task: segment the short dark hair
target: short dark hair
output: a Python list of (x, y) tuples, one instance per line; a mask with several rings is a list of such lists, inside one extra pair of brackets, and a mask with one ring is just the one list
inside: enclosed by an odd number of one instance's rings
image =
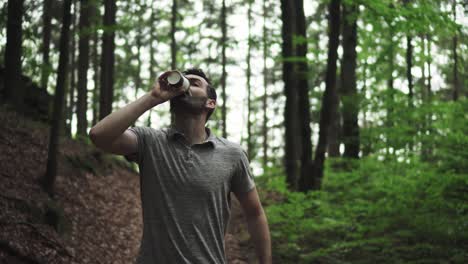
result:
[[(203, 78), (208, 83), (207, 88), (207, 95), (209, 99), (217, 100), (217, 95), (216, 91), (212, 85), (211, 81), (201, 69), (197, 68), (191, 68), (184, 70), (182, 73), (185, 75), (190, 75), (188, 74), (195, 75), (196, 75)], [(212, 114), (214, 110), (210, 110), (207, 115), (206, 120), (207, 121)]]

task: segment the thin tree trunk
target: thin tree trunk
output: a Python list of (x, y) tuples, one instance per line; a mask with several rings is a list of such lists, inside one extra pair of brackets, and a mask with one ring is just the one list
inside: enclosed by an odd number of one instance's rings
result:
[(335, 93), (337, 93), (336, 88), (336, 72), (337, 68), (336, 64), (338, 55), (337, 52), (339, 41), (340, 13), (340, 0), (331, 0), (329, 7), (329, 30), (328, 53), (327, 64), (326, 85), (322, 100), (322, 106), (320, 114), (319, 131), (319, 136), (318, 143), (316, 148), (312, 174), (310, 176), (305, 186), (306, 190), (320, 189), (324, 170), (325, 154), (327, 146), (327, 139), (328, 131), (331, 121), (331, 116), (333, 104), (332, 99)]
[(251, 111), (252, 113), (251, 92), (251, 60), (252, 38), (251, 32), (252, 22), (252, 4), (253, 0), (249, 0), (248, 5), (248, 40), (247, 59), (246, 57), (247, 63), (247, 68), (246, 72), (247, 82), (247, 135), (247, 152), (249, 160), (251, 160), (253, 156), (252, 132)]
[(357, 11), (358, 9), (356, 5), (349, 6), (346, 4), (343, 5), (343, 51), (342, 78), (341, 97), (343, 106), (342, 109), (343, 125), (342, 136), (345, 147), (343, 157), (359, 159), (360, 144), (358, 118), (359, 108), (359, 103), (357, 91), (356, 76), (356, 70), (357, 56), (356, 52), (357, 40)]
[(221, 53), (222, 59), (222, 73), (221, 77), (222, 95), (222, 108), (221, 106), (222, 114), (222, 136), (227, 139), (227, 117), (226, 119), (227, 113), (226, 102), (227, 98), (226, 91), (226, 80), (227, 76), (226, 67), (226, 56), (227, 36), (226, 13), (226, 5), (225, 0), (222, 1), (221, 16), (221, 29), (222, 37), (221, 35), (222, 55)]
[(283, 41), (282, 46), (283, 70), (284, 93), (286, 98), (284, 113), (285, 135), (285, 148), (284, 159), (286, 174), (286, 182), (290, 190), (297, 190), (297, 182), (300, 176), (300, 157), (299, 153), (300, 147), (298, 133), (299, 135), (298, 102), (297, 80), (295, 77), (294, 72), (295, 64), (289, 59), (296, 54), (295, 53), (293, 43), (293, 37), (296, 27), (295, 14), (294, 1), (281, 0), (282, 19), (283, 23), (282, 30), (282, 37)]
[[(457, 34), (456, 32), (452, 39), (453, 47), (452, 45), (453, 59), (453, 95), (452, 97), (454, 101), (457, 101), (459, 97), (460, 91), (459, 85), (458, 70), (458, 53), (457, 55), (458, 38)], [(456, 0), (453, 0), (452, 6), (452, 10), (455, 23), (456, 21)]]
[(62, 123), (62, 119), (65, 91), (65, 82), (66, 82), (69, 51), (68, 52), (69, 38), (69, 33), (71, 21), (71, 0), (64, 0), (63, 7), (63, 20), (60, 41), (60, 51), (59, 64), (58, 68), (56, 90), (54, 98), (54, 102), (52, 124), (50, 130), (47, 165), (46, 172), (41, 181), (42, 186), (47, 193), (51, 196), (54, 196), (54, 187), (57, 171), (57, 158), (59, 146), (60, 127)]
[(21, 77), (22, 73), (21, 61), (22, 47), (22, 19), (24, 8), (23, 0), (8, 0), (7, 39), (5, 51), (5, 77), (4, 82), (5, 94), (5, 98), (9, 99), (17, 109), (21, 111), (24, 103), (24, 98), (25, 92)]
[[(154, 33), (156, 29), (153, 23), (156, 19), (153, 3), (150, 3), (151, 13), (150, 19), (151, 23), (150, 34), (150, 39), (149, 43), (150, 47), (149, 46), (150, 58), (149, 72), (150, 74), (150, 85), (154, 85), (153, 84), (156, 80), (156, 74), (154, 68), (155, 62), (154, 55), (155, 57), (155, 52), (154, 43), (156, 38)], [(152, 109), (150, 109), (149, 112), (147, 122), (147, 126), (151, 128)]]
[[(171, 43), (170, 48), (171, 46), (171, 69), (175, 70), (176, 68), (177, 70), (177, 45), (175, 39), (175, 35), (177, 28), (176, 29), (177, 13), (177, 0), (173, 0), (172, 2), (171, 19), (171, 25), (170, 29)], [(171, 111), (170, 116), (171, 114), (171, 124), (174, 124), (175, 120), (175, 117), (173, 112)]]
[(49, 59), (50, 48), (51, 32), (51, 23), (52, 15), (51, 17), (52, 0), (45, 0), (43, 4), (43, 14), (42, 47), (41, 46), (42, 53), (42, 62), (41, 83), (41, 88), (47, 88), (48, 80), (49, 75), (51, 71), (51, 65)]
[(105, 0), (105, 11), (103, 21), (104, 30), (102, 44), (101, 70), (100, 99), (100, 120), (112, 112), (114, 75), (115, 47), (115, 32), (114, 28), (116, 24), (116, 1), (112, 0)]
[(82, 0), (80, 6), (79, 40), (78, 74), (78, 83), (77, 87), (78, 92), (77, 107), (77, 135), (85, 137), (87, 134), (88, 122), (87, 118), (88, 100), (87, 92), (88, 94), (87, 81), (87, 74), (89, 66), (89, 53), (90, 31), (90, 22), (89, 18), (90, 14), (90, 5), (88, 0)]
[(263, 137), (263, 154), (262, 165), (264, 172), (268, 165), (268, 134), (267, 125), (268, 121), (267, 114), (267, 99), (268, 77), (268, 71), (266, 63), (267, 59), (267, 44), (268, 42), (267, 37), (266, 18), (268, 14), (267, 13), (266, 0), (263, 0), (263, 29), (262, 27), (263, 35), (263, 76), (264, 92), (262, 98), (263, 122), (263, 127), (262, 131)]
[[(100, 81), (99, 72), (99, 54), (98, 50), (99, 42), (99, 38), (97, 29), (94, 30), (93, 37), (93, 73), (94, 71), (93, 80), (94, 84), (93, 93), (93, 104), (92, 102), (93, 116), (92, 124), (93, 126), (98, 123), (99, 117), (99, 91), (100, 93), (99, 84), (99, 79)], [(98, 9), (94, 7), (94, 11), (97, 19), (98, 15), (99, 10)], [(95, 27), (98, 24), (94, 24)]]

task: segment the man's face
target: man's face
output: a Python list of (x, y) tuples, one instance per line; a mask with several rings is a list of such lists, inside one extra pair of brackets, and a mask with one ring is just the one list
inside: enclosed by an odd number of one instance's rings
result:
[(206, 80), (198, 75), (189, 74), (185, 76), (190, 82), (190, 88), (191, 96), (185, 94), (175, 97), (171, 101), (171, 111), (179, 112), (179, 111), (187, 113), (187, 112), (197, 114), (199, 114), (212, 108), (214, 108), (214, 100), (208, 98), (207, 92), (208, 84)]

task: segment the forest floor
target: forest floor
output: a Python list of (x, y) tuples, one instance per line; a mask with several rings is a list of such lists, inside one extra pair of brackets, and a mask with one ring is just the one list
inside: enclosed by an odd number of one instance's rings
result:
[[(0, 182), (0, 263), (134, 263), (136, 258), (142, 233), (142, 227), (139, 176), (126, 161), (104, 154), (88, 144), (65, 138), (61, 138), (56, 183), (56, 196), (52, 200), (40, 187), (37, 180), (45, 173), (46, 167), (49, 128), (46, 124), (30, 120), (1, 106), (0, 114)], [(254, 249), (249, 239), (246, 224), (237, 200), (232, 196), (233, 205), (231, 219), (225, 239), (228, 264), (255, 263)]]

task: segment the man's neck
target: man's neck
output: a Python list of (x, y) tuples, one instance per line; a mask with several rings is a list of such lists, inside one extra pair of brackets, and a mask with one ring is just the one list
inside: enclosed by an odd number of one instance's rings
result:
[(207, 136), (205, 129), (205, 115), (184, 115), (176, 114), (175, 116), (174, 125), (175, 129), (180, 132), (183, 133), (186, 139), (190, 145), (197, 144), (205, 141)]

